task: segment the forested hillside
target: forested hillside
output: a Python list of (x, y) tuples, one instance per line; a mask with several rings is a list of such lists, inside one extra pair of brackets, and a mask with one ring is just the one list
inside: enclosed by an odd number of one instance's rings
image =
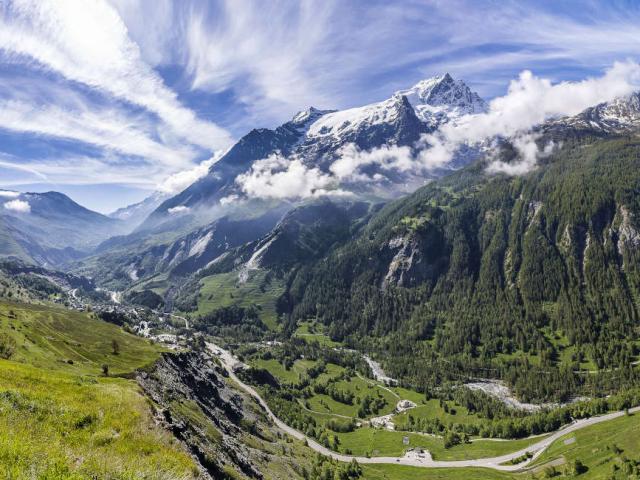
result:
[[(486, 174), (483, 162), (420, 189), (415, 194), (386, 206), (355, 239), (332, 252), (326, 260), (297, 270), (285, 294), (290, 330), (297, 322), (314, 317), (326, 324), (332, 337), (372, 351), (387, 352), (387, 367), (397, 376), (424, 385), (441, 376), (454, 380), (460, 371), (472, 376), (500, 376), (510, 380), (525, 399), (566, 398), (588, 383), (586, 370), (617, 370), (615, 382), (635, 381), (630, 364), (636, 360), (640, 301), (640, 223), (640, 145), (635, 137), (626, 137), (604, 140), (585, 136), (568, 140), (537, 169), (520, 178)], [(606, 390), (614, 375), (602, 375), (592, 387)], [(506, 158), (513, 154), (506, 145), (501, 153)]]

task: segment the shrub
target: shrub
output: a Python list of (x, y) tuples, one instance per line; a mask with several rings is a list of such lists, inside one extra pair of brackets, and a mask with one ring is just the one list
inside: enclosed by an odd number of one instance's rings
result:
[(5, 334), (0, 334), (0, 358), (5, 359), (10, 359), (15, 352), (16, 347), (16, 343), (14, 338)]
[(112, 348), (112, 352), (114, 355), (118, 355), (120, 351), (120, 347), (118, 342), (116, 341), (118, 340), (113, 339), (111, 343)]

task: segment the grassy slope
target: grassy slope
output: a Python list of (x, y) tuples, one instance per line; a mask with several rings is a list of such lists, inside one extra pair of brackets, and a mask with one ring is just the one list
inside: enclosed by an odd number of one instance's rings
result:
[[(580, 477), (585, 478), (609, 478), (613, 470), (613, 465), (622, 466), (622, 458), (640, 460), (640, 414), (629, 415), (571, 433), (554, 442), (541, 456), (534, 465), (543, 465), (547, 462), (562, 458), (569, 462), (578, 459), (587, 466), (588, 471)], [(628, 478), (622, 471), (615, 478)]]
[(202, 279), (200, 291), (198, 298), (198, 308), (196, 314), (203, 315), (220, 308), (235, 305), (246, 307), (256, 305), (260, 310), (260, 318), (270, 329), (274, 330), (278, 329), (276, 306), (277, 299), (283, 291), (282, 285), (275, 279), (269, 282), (265, 280), (266, 271), (250, 271), (248, 280), (244, 283), (238, 283), (238, 273), (234, 272), (212, 275)]
[[(11, 360), (28, 363), (37, 367), (81, 374), (97, 374), (101, 372), (101, 365), (107, 364), (112, 374), (127, 373), (152, 363), (158, 356), (160, 347), (151, 344), (137, 336), (126, 333), (117, 327), (94, 318), (89, 314), (67, 310), (52, 306), (0, 303), (0, 332), (13, 337), (17, 344), (17, 349)], [(118, 343), (119, 353), (114, 356), (112, 345), (113, 339)], [(14, 315), (9, 315), (12, 310)]]
[(321, 324), (317, 324), (313, 322), (301, 322), (295, 332), (294, 335), (308, 342), (316, 341), (321, 345), (327, 347), (336, 347), (341, 345), (341, 344), (330, 339), (324, 332), (323, 326)]
[[(17, 343), (16, 353), (11, 360), (0, 360), (0, 463), (8, 472), (5, 478), (18, 479), (42, 478), (47, 480), (105, 478), (114, 479), (187, 479), (196, 477), (195, 464), (170, 435), (158, 427), (152, 419), (148, 404), (133, 380), (103, 377), (99, 373), (102, 363), (110, 363), (112, 371), (125, 374), (153, 361), (161, 350), (143, 340), (120, 331), (117, 327), (94, 320), (89, 315), (50, 307), (4, 304), (0, 306), (0, 334), (13, 336)], [(118, 356), (111, 354), (111, 339), (116, 339), (122, 348)], [(17, 318), (6, 317), (11, 309)], [(65, 362), (73, 359), (73, 366)]]
[(14, 256), (26, 261), (30, 261), (30, 257), (24, 250), (15, 240), (12, 235), (8, 232), (6, 227), (4, 223), (6, 221), (0, 217), (0, 257), (5, 256)]

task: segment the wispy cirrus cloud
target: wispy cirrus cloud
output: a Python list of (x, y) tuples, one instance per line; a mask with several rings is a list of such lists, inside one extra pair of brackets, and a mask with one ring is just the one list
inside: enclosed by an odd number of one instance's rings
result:
[(87, 108), (83, 104), (76, 109), (69, 109), (54, 105), (39, 105), (19, 100), (0, 100), (0, 126), (5, 129), (73, 140), (100, 147), (127, 155), (132, 155), (167, 165), (174, 168), (188, 166), (195, 153), (189, 146), (176, 143), (172, 145), (152, 138), (150, 127), (141, 116), (126, 115), (117, 109), (107, 108)]
[(127, 27), (115, 8), (105, 1), (63, 0), (12, 0), (7, 2), (0, 18), (0, 49), (10, 55), (27, 57), (38, 64), (59, 73), (68, 79), (90, 86), (142, 107), (154, 113), (176, 133), (195, 145), (213, 149), (227, 146), (230, 141), (228, 133), (213, 123), (199, 120), (193, 111), (181, 105), (175, 92), (166, 87), (161, 77), (142, 59), (139, 46), (129, 38)]

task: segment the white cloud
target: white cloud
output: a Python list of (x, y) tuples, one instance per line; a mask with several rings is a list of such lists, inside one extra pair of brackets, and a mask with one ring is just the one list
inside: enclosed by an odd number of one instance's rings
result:
[(20, 194), (20, 192), (11, 191), (7, 190), (0, 190), (0, 197), (9, 198), (14, 198), (19, 196)]
[(173, 207), (168, 209), (167, 212), (172, 215), (178, 215), (188, 213), (190, 210), (190, 208), (182, 205), (180, 206)]
[(287, 115), (311, 101), (324, 104), (332, 101), (318, 85), (311, 70), (317, 61), (323, 62), (320, 49), (331, 42), (330, 18), (336, 2), (328, 1), (319, 3), (306, 1), (297, 2), (275, 1), (270, 3), (241, 0), (225, 0), (215, 10), (205, 7), (193, 8), (186, 21), (185, 32), (188, 59), (187, 68), (192, 77), (192, 88), (218, 92), (231, 88), (235, 90), (239, 100), (253, 111), (260, 110), (271, 116), (276, 109)]
[(359, 149), (355, 144), (347, 144), (338, 151), (339, 158), (333, 162), (329, 169), (338, 180), (345, 181), (380, 180), (383, 177), (379, 174), (375, 174), (373, 178), (366, 174), (361, 173), (363, 168), (369, 166), (375, 166), (385, 171), (392, 171), (406, 172), (415, 168), (416, 164), (409, 147), (405, 146), (389, 145), (384, 145), (379, 148), (368, 151)]
[(509, 163), (499, 160), (494, 160), (488, 165), (487, 170), (490, 173), (504, 173), (508, 175), (522, 175), (530, 171), (535, 168), (539, 158), (543, 158), (550, 155), (556, 146), (555, 142), (551, 141), (542, 148), (539, 148), (537, 141), (540, 139), (540, 135), (532, 133), (517, 134), (511, 141), (514, 148), (518, 154), (519, 160), (516, 162)]
[[(425, 50), (417, 57), (425, 63), (419, 69), (425, 74), (446, 71), (471, 81), (485, 95), (501, 94), (507, 80), (524, 68), (549, 71), (557, 79), (611, 64), (615, 59), (636, 58), (640, 53), (640, 43), (636, 40), (640, 35), (640, 11), (624, 2), (574, 2), (565, 2), (568, 14), (546, 2), (501, 2), (499, 8), (492, 2), (457, 0), (429, 3), (431, 11), (426, 30), (437, 31), (442, 41), (436, 51), (432, 51), (432, 42), (422, 42)], [(468, 15), (471, 9), (475, 15)], [(401, 54), (399, 61), (405, 60)], [(489, 45), (494, 48), (482, 48)]]
[(7, 210), (18, 213), (30, 213), (31, 209), (30, 204), (26, 201), (17, 199), (4, 203), (4, 208)]
[(98, 109), (79, 104), (76, 109), (62, 108), (56, 105), (39, 105), (19, 100), (0, 100), (0, 128), (21, 132), (26, 132), (79, 141), (129, 155), (133, 155), (159, 162), (173, 168), (188, 165), (195, 152), (189, 146), (162, 143), (153, 139), (152, 126), (141, 116), (125, 116), (122, 111), (114, 109)]
[(236, 182), (244, 193), (250, 197), (270, 199), (300, 199), (316, 197), (326, 195), (344, 195), (346, 192), (337, 189), (337, 181), (333, 176), (324, 173), (317, 168), (307, 168), (299, 158), (287, 158), (278, 154), (273, 154), (267, 158), (254, 162), (250, 170), (236, 178)]
[[(245, 195), (252, 198), (289, 199), (304, 199), (328, 195), (337, 196), (347, 196), (352, 194), (339, 186), (349, 183), (366, 183), (370, 184), (383, 181), (387, 178), (386, 174), (397, 172), (411, 173), (419, 164), (412, 156), (410, 148), (405, 146), (387, 145), (367, 151), (359, 149), (355, 144), (347, 144), (338, 151), (338, 157), (329, 167), (328, 172), (324, 172), (317, 167), (308, 167), (298, 156), (286, 157), (279, 154), (274, 154), (253, 164), (250, 170), (238, 176), (235, 181)], [(223, 205), (240, 200), (238, 195), (233, 194), (220, 200)]]
[(214, 124), (198, 119), (195, 113), (181, 104), (176, 94), (165, 86), (160, 76), (142, 59), (139, 47), (129, 38), (126, 26), (116, 10), (105, 1), (67, 0), (14, 0), (5, 4), (0, 12), (0, 49), (15, 56), (27, 57), (73, 81), (81, 83), (142, 107), (155, 114), (177, 135), (200, 147), (214, 149), (226, 147), (230, 141), (229, 133)]
[[(495, 98), (490, 104), (489, 113), (463, 117), (459, 122), (444, 125), (436, 133), (425, 136), (423, 142), (431, 147), (421, 151), (420, 159), (426, 168), (438, 168), (446, 165), (460, 146), (466, 144), (474, 144), (496, 136), (509, 137), (518, 137), (549, 118), (568, 115), (575, 115), (590, 106), (632, 93), (640, 83), (640, 65), (631, 61), (617, 62), (600, 77), (587, 79), (577, 82), (564, 82), (553, 84), (550, 80), (534, 76), (530, 71), (523, 71), (518, 79), (511, 81), (507, 95)], [(531, 142), (525, 142), (526, 137), (521, 137), (522, 154), (530, 154)]]
[(3, 185), (20, 185), (34, 183), (43, 183), (55, 185), (74, 185), (113, 184), (134, 185), (148, 189), (153, 189), (160, 180), (165, 177), (166, 173), (162, 165), (153, 166), (145, 163), (130, 161), (123, 161), (119, 156), (106, 156), (96, 157), (75, 156), (71, 157), (60, 157), (41, 159), (33, 159), (24, 166), (14, 159), (0, 160), (0, 168), (16, 171), (16, 175), (10, 180), (3, 179)]
[(192, 168), (178, 172), (164, 179), (158, 186), (158, 190), (165, 193), (174, 194), (179, 193), (199, 179), (205, 176), (208, 172), (212, 165), (218, 161), (224, 153), (223, 152), (219, 152), (209, 159), (204, 161)]
[(220, 205), (223, 206), (229, 205), (240, 200), (241, 200), (239, 196), (235, 194), (234, 194), (227, 196), (220, 199)]

